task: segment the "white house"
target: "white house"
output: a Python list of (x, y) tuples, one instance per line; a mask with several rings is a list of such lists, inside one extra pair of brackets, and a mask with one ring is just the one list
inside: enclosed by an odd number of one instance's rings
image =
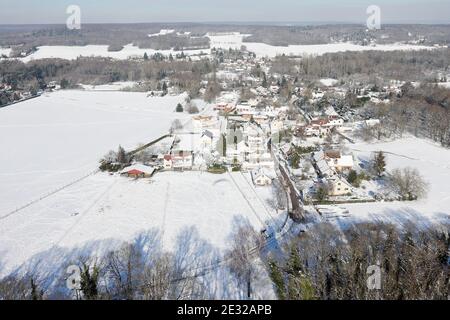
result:
[(340, 196), (347, 195), (352, 193), (353, 189), (350, 183), (349, 183), (342, 177), (336, 175), (332, 177), (327, 179), (328, 185), (328, 194), (331, 196)]
[(176, 170), (188, 170), (192, 169), (193, 163), (193, 156), (192, 152), (188, 151), (176, 151), (178, 152), (173, 152), (171, 156), (172, 162), (172, 168)]
[(344, 125), (344, 120), (338, 116), (333, 115), (329, 115), (331, 116), (328, 116), (328, 120), (325, 126), (330, 127), (340, 127)]
[(263, 168), (259, 167), (261, 168), (256, 169), (251, 172), (252, 178), (253, 183), (257, 186), (266, 186), (271, 185), (273, 179), (271, 174), (270, 174)]
[(172, 169), (173, 165), (172, 156), (170, 155), (165, 155), (164, 158), (163, 163), (164, 169)]
[(326, 151), (324, 154), (325, 159), (328, 165), (334, 170), (338, 172), (342, 172), (347, 170), (351, 170), (353, 168), (354, 164), (353, 156), (351, 155), (342, 155), (340, 151)]
[(210, 148), (212, 147), (214, 138), (214, 134), (209, 130), (204, 130), (200, 138), (200, 143), (202, 148)]

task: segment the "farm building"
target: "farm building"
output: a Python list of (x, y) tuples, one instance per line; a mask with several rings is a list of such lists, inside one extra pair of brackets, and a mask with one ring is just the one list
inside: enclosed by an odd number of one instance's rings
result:
[(155, 170), (153, 167), (148, 166), (140, 164), (135, 164), (125, 168), (121, 171), (121, 175), (127, 175), (128, 177), (141, 178), (146, 178), (150, 177), (154, 174)]

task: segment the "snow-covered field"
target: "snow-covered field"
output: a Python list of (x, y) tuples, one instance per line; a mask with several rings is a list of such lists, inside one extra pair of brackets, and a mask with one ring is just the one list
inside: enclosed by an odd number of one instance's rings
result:
[(444, 88), (450, 89), (450, 82), (444, 82), (442, 83), (438, 83), (438, 86), (440, 86)]
[[(164, 50), (144, 49), (128, 44), (122, 50), (110, 52), (107, 45), (68, 46), (42, 46), (37, 48), (38, 50), (26, 57), (21, 59), (22, 61), (27, 62), (40, 59), (49, 58), (58, 58), (70, 60), (74, 60), (81, 56), (84, 57), (107, 57), (119, 60), (125, 60), (131, 58), (142, 58), (145, 53), (152, 55), (158, 52), (165, 55), (181, 53), (180, 51), (170, 50)], [(192, 55), (199, 54), (202, 52), (209, 52), (209, 50), (187, 50), (183, 52), (187, 55)]]
[(152, 34), (147, 35), (150, 37), (154, 37), (159, 36), (171, 34), (176, 32), (175, 31), (174, 29), (161, 29), (160, 32)]
[(321, 55), (327, 53), (331, 53), (351, 51), (377, 51), (414, 50), (433, 49), (433, 47), (411, 45), (399, 44), (368, 46), (363, 46), (350, 43), (337, 43), (318, 45), (290, 45), (285, 47), (279, 46), (273, 46), (263, 43), (243, 42), (243, 39), (248, 36), (247, 34), (233, 33), (223, 35), (208, 35), (211, 41), (211, 47), (222, 48), (226, 49), (230, 48), (239, 49), (244, 46), (250, 51), (255, 53), (258, 56), (267, 56), (272, 57), (283, 54), (290, 55)]
[[(177, 236), (186, 228), (195, 227), (201, 238), (207, 241), (211, 246), (220, 250), (228, 247), (230, 241), (229, 237), (237, 217), (241, 220), (246, 219), (258, 230), (264, 227), (259, 217), (264, 218), (264, 213), (259, 212), (260, 217), (255, 214), (254, 209), (260, 212), (257, 201), (252, 198), (252, 208), (232, 179), (242, 179), (239, 173), (217, 175), (198, 172), (165, 172), (156, 174), (152, 179), (137, 180), (100, 173), (92, 176), (18, 213), (0, 221), (0, 267), (0, 276), (8, 273), (25, 263), (24, 268), (35, 267), (45, 257), (45, 263), (42, 268), (55, 268), (60, 264), (76, 258), (82, 254), (102, 253), (106, 250), (114, 248), (123, 241), (130, 241), (142, 234), (147, 234), (153, 230), (160, 234), (165, 248), (171, 250)], [(253, 191), (242, 188), (248, 198)], [(239, 186), (246, 185), (241, 180)]]
[(66, 91), (60, 91), (0, 109), (0, 144), (5, 151), (0, 157), (0, 193), (2, 197), (0, 204), (0, 277), (11, 273), (32, 271), (53, 278), (63, 276), (64, 267), (83, 256), (101, 254), (110, 249), (115, 249), (125, 241), (134, 241), (154, 236), (160, 238), (165, 249), (172, 250), (178, 236), (191, 227), (195, 228), (199, 237), (219, 252), (229, 247), (231, 234), (238, 216), (240, 221), (247, 220), (257, 230), (279, 228), (284, 220), (284, 214), (275, 212), (265, 201), (271, 197), (270, 188), (254, 189), (249, 176), (236, 173), (218, 175), (196, 172), (170, 172), (158, 173), (152, 179), (136, 180), (104, 173), (92, 174), (16, 212), (11, 212), (16, 208), (74, 181), (97, 168), (99, 157), (120, 144), (129, 149), (141, 142), (147, 142), (167, 132), (172, 120), (181, 116), (184, 122), (189, 115), (173, 113), (176, 104), (184, 100), (184, 95), (160, 98), (147, 98), (146, 93)]
[(320, 83), (325, 86), (330, 87), (335, 85), (339, 82), (338, 81), (337, 79), (325, 78), (327, 79), (320, 79)]
[[(375, 50), (382, 51), (409, 50), (431, 50), (435, 47), (430, 47), (417, 45), (397, 44), (369, 46), (362, 46), (350, 43), (337, 43), (318, 45), (290, 45), (285, 47), (281, 46), (273, 46), (262, 43), (246, 42), (242, 41), (248, 34), (232, 33), (226, 34), (208, 34), (211, 48), (221, 48), (226, 49), (230, 48), (239, 49), (244, 45), (250, 51), (261, 57), (265, 56), (272, 57), (283, 54), (290, 55), (321, 55), (327, 53), (332, 53), (350, 51), (371, 51)], [(60, 58), (70, 60), (74, 60), (81, 56), (86, 57), (96, 56), (97, 57), (108, 57), (121, 60), (132, 58), (139, 58), (143, 57), (144, 53), (151, 55), (157, 52), (166, 55), (179, 53), (178, 51), (170, 50), (164, 50), (142, 49), (131, 44), (127, 44), (121, 51), (109, 52), (107, 45), (67, 46), (42, 46), (37, 48), (38, 50), (27, 57), (21, 58), (25, 63), (34, 60), (48, 58)], [(187, 55), (197, 55), (201, 53), (210, 53), (211, 49), (188, 50), (183, 52)]]
[(0, 204), (0, 217), (19, 207), (77, 179), (96, 169), (100, 158), (109, 150), (118, 148), (119, 143), (126, 148), (132, 148), (141, 143), (148, 142), (168, 132), (172, 121), (176, 118), (185, 119), (187, 115), (174, 113), (176, 105), (184, 100), (185, 95), (148, 98), (145, 93), (107, 92), (59, 91), (0, 109), (0, 145), (2, 149), (0, 157), (0, 193), (2, 197)]
[[(373, 152), (384, 151), (387, 159), (387, 170), (406, 167), (417, 168), (429, 185), (428, 197), (423, 200), (412, 202), (394, 202), (340, 205), (344, 211), (348, 210), (350, 214), (349, 218), (338, 219), (338, 223), (345, 223), (373, 220), (388, 222), (401, 226), (411, 222), (415, 224), (426, 226), (445, 222), (450, 224), (450, 150), (425, 140), (414, 138), (406, 138), (391, 142), (371, 144), (361, 143), (348, 146), (360, 160), (369, 160)], [(336, 208), (338, 213), (343, 210)]]
[(131, 81), (121, 81), (119, 82), (115, 82), (107, 84), (97, 85), (87, 85), (81, 84), (81, 86), (84, 90), (95, 91), (119, 91), (125, 89), (131, 88), (138, 84), (137, 82)]

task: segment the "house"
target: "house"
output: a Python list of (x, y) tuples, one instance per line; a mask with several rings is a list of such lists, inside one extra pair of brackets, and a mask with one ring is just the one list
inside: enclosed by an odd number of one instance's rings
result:
[(172, 156), (170, 155), (164, 155), (163, 161), (163, 165), (164, 169), (172, 169), (173, 165)]
[(223, 103), (218, 103), (218, 104), (214, 106), (214, 110), (217, 111), (225, 111), (228, 107), (228, 103), (227, 103), (221, 102)]
[(200, 138), (200, 142), (202, 147), (205, 148), (210, 148), (213, 144), (214, 135), (211, 131), (207, 130), (204, 130)]
[(192, 122), (193, 126), (195, 132), (200, 132), (206, 128), (208, 128), (213, 127), (217, 125), (217, 119), (211, 116), (206, 116), (198, 115), (200, 116), (195, 116), (192, 118)]
[(338, 172), (343, 172), (347, 170), (351, 170), (354, 166), (353, 155), (342, 155), (340, 151), (336, 150), (331, 150), (325, 151), (321, 150), (313, 154), (313, 159), (320, 174), (324, 177), (329, 177), (334, 175)]
[(271, 133), (276, 133), (282, 131), (284, 127), (284, 122), (280, 120), (275, 120), (270, 122), (270, 127)]
[(368, 119), (370, 120), (365, 120), (365, 125), (368, 127), (372, 127), (376, 126), (380, 124), (380, 120), (378, 119)]
[(319, 172), (322, 177), (330, 177), (335, 175), (336, 174), (334, 170), (332, 170), (332, 169), (324, 159), (320, 160), (321, 161), (316, 162), (316, 166)]
[(122, 175), (127, 175), (128, 177), (141, 178), (146, 178), (150, 177), (154, 174), (155, 170), (153, 167), (148, 166), (140, 164), (134, 164), (130, 166), (123, 169), (120, 173)]
[(257, 186), (267, 186), (272, 184), (273, 177), (264, 168), (260, 167), (252, 171), (251, 174), (252, 180), (256, 187)]
[(342, 196), (347, 195), (352, 193), (353, 189), (351, 185), (342, 177), (336, 175), (331, 178), (328, 178), (327, 183), (328, 181), (328, 195), (331, 196)]
[(248, 113), (252, 111), (252, 107), (250, 105), (246, 104), (240, 104), (236, 106), (236, 109), (237, 113)]
[(341, 172), (352, 169), (354, 165), (353, 156), (351, 155), (342, 155), (340, 151), (335, 151), (332, 150), (324, 152), (324, 156), (327, 163), (332, 169), (338, 172)]
[(175, 151), (177, 152), (172, 152), (171, 158), (172, 162), (172, 168), (175, 170), (191, 170), (193, 166), (193, 153), (190, 151)]
[(330, 133), (330, 129), (331, 127), (327, 125), (329, 123), (326, 121), (321, 119), (319, 120), (312, 120), (309, 124), (304, 126), (300, 126), (295, 129), (295, 135), (298, 136), (303, 136), (310, 137), (314, 136), (318, 137), (322, 136), (327, 135)]
[(344, 121), (341, 117), (334, 115), (329, 115), (326, 123), (325, 126), (330, 127), (340, 127), (344, 125)]

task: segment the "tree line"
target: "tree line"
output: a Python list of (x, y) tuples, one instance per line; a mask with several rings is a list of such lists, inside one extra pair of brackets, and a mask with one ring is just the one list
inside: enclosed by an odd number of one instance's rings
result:
[[(416, 226), (410, 225), (401, 231), (391, 224), (363, 223), (354, 225), (346, 230), (341, 230), (330, 224), (319, 224), (291, 240), (284, 249), (284, 257), (281, 261), (273, 259), (269, 260), (268, 267), (279, 299), (296, 300), (313, 300), (317, 299), (330, 300), (365, 299), (374, 300), (414, 300), (418, 299), (433, 300), (437, 299), (446, 300), (450, 294), (449, 251), (450, 242), (449, 233), (449, 225), (432, 228), (420, 229)], [(378, 279), (372, 277), (380, 275)]]
[(158, 60), (150, 59), (141, 61), (129, 60), (120, 61), (107, 58), (79, 58), (72, 61), (57, 59), (46, 59), (25, 63), (15, 60), (0, 61), (0, 81), (12, 86), (12, 90), (21, 90), (43, 89), (51, 81), (60, 81), (64, 79), (71, 87), (80, 83), (87, 84), (100, 84), (118, 81), (148, 81), (154, 83), (152, 90), (157, 90), (157, 85), (164, 81), (170, 81), (181, 89), (195, 93), (199, 88), (202, 75), (210, 73), (214, 67), (208, 60), (197, 61), (193, 62), (188, 60)]

